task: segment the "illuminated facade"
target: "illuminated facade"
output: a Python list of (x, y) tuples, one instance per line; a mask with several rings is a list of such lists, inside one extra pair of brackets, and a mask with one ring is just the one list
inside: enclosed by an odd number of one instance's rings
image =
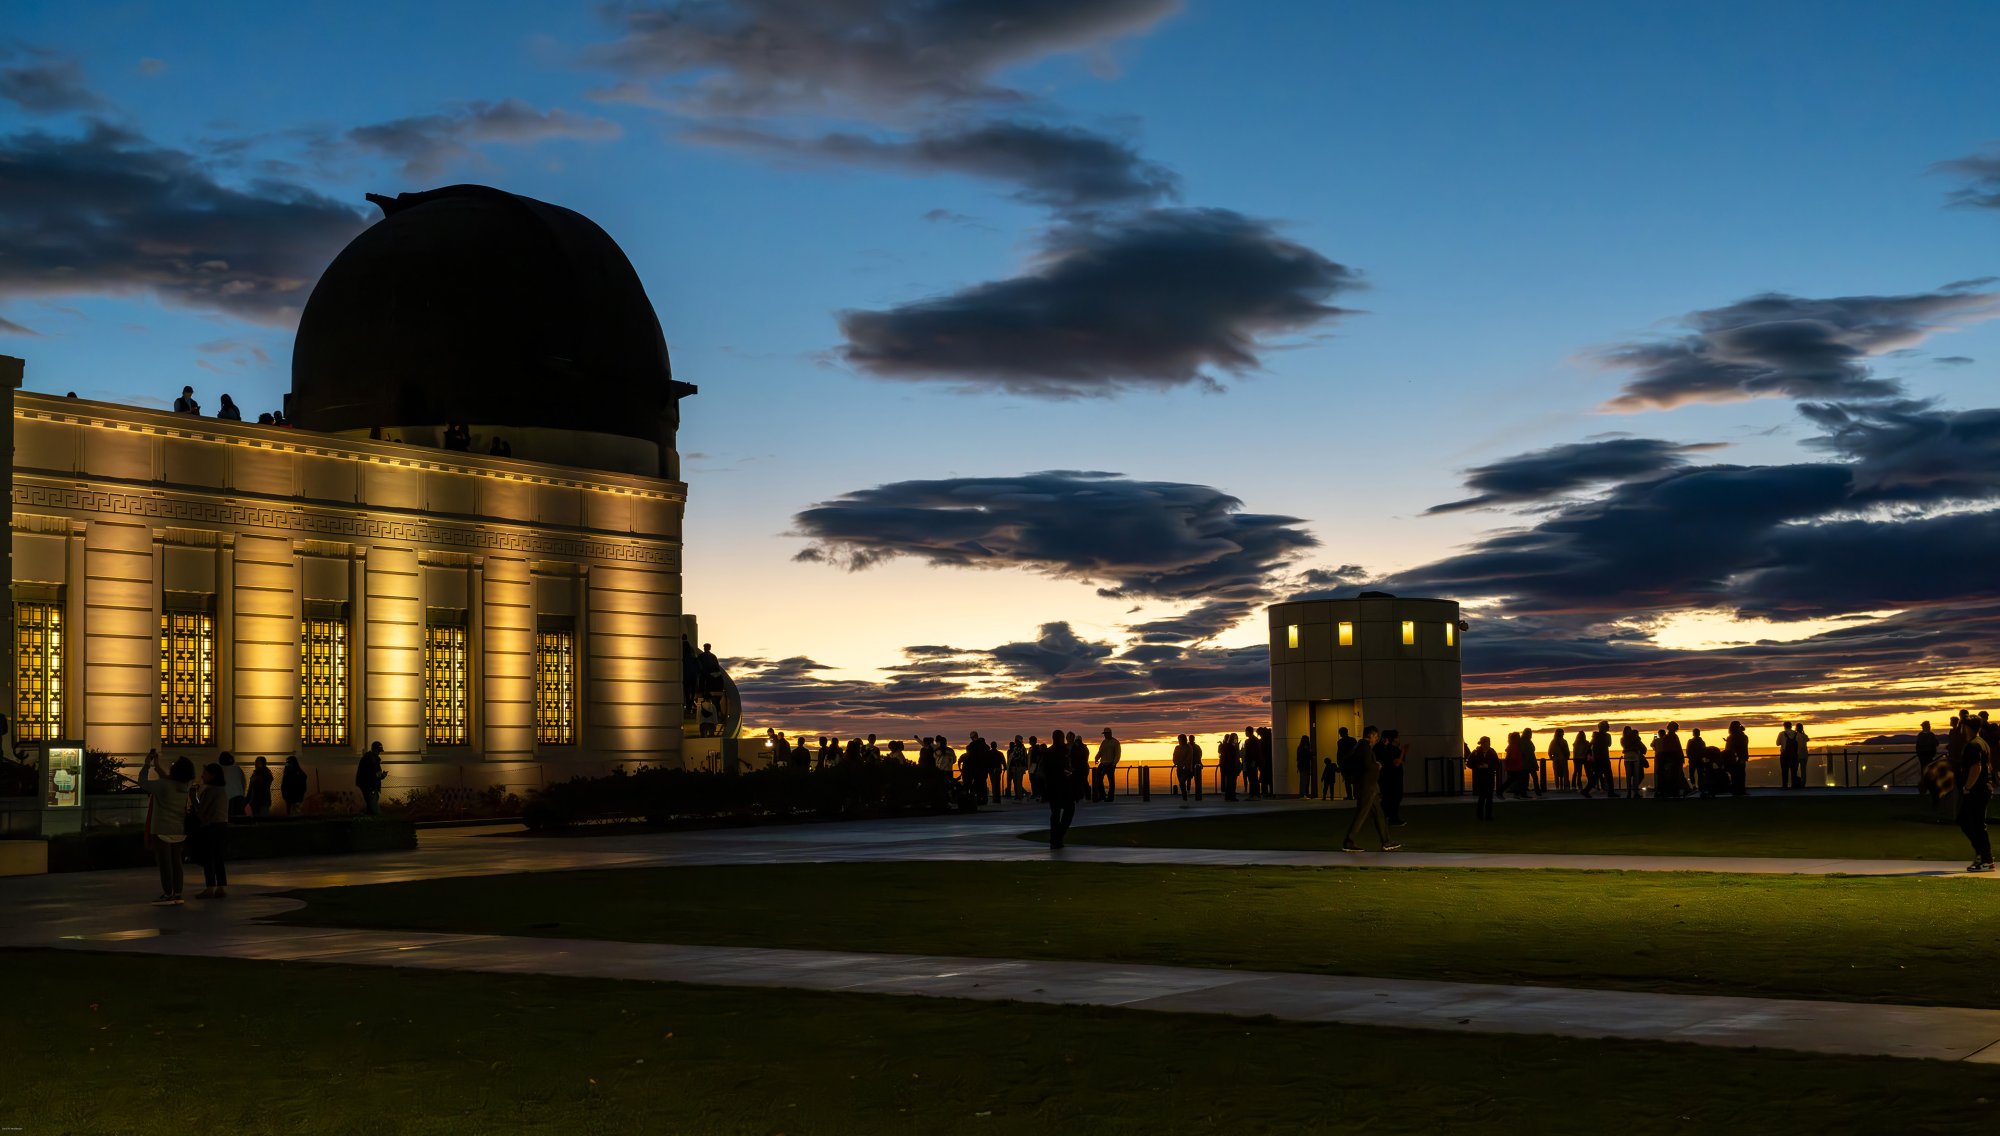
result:
[[(150, 749), (202, 759), (228, 749), (245, 762), (298, 755), (327, 790), (351, 789), (354, 761), (375, 741), (384, 745), (394, 791), (425, 785), (527, 785), (639, 763), (681, 764), (681, 527), (687, 487), (678, 479), (678, 400), (695, 389), (672, 379), (658, 322), (630, 265), (604, 231), (571, 211), (482, 187), (460, 186), (380, 202), (386, 216), (334, 260), (307, 303), (294, 353), (291, 429), (20, 391), (22, 361), (0, 357), (1, 420), (12, 433), (10, 667), (4, 699), (18, 739), (70, 737), (134, 764)], [(447, 449), (446, 423), (465, 423), (469, 440)]]
[(1412, 746), (1405, 767), (1406, 784), (1413, 793), (1422, 789), (1426, 758), (1461, 755), (1463, 711), (1458, 603), (1446, 600), (1405, 598), (1373, 593), (1350, 599), (1296, 601), (1268, 608), (1272, 682), (1271, 705), (1275, 755), (1274, 770), (1281, 792), (1297, 792), (1294, 758), (1300, 737), (1311, 735), (1320, 756), (1333, 756), (1340, 727), (1358, 737), (1366, 724), (1397, 731)]

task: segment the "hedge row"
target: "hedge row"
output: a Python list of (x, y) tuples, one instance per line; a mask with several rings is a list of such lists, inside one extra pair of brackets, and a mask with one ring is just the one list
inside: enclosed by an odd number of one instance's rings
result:
[[(333, 818), (270, 819), (231, 823), (227, 855), (230, 861), (329, 854), (407, 850), (416, 848), (416, 828), (410, 820), (390, 817), (341, 817)], [(154, 862), (139, 825), (123, 825), (49, 837), (49, 871), (57, 872), (143, 866)]]
[(780, 767), (733, 773), (643, 767), (634, 771), (549, 785), (533, 795), (523, 808), (522, 819), (531, 830), (551, 830), (589, 821), (641, 819), (653, 825), (693, 819), (788, 817), (846, 819), (955, 811), (971, 807), (959, 784), (946, 772), (905, 762), (847, 762), (820, 770)]

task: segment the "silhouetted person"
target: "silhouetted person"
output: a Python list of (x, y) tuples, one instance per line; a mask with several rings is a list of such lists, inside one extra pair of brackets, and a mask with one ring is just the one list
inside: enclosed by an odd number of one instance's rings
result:
[(1251, 801), (1259, 798), (1262, 785), (1260, 753), (1260, 739), (1257, 727), (1250, 727), (1245, 731), (1241, 755), (1246, 792)]
[(490, 441), (488, 453), (494, 456), (510, 457), (512, 453), (511, 444), (503, 437), (496, 434)]
[(1646, 754), (1646, 745), (1635, 728), (1629, 726), (1624, 729), (1621, 740), (1626, 779), (1626, 796), (1631, 799), (1641, 798), (1648, 761)]
[(1554, 769), (1556, 788), (1560, 790), (1571, 789), (1570, 768), (1570, 748), (1563, 728), (1557, 727), (1549, 745), (1548, 754)]
[(1589, 797), (1593, 786), (1601, 787), (1608, 800), (1618, 795), (1613, 777), (1612, 752), (1612, 741), (1608, 721), (1601, 721), (1590, 739), (1590, 770), (1583, 796)]
[(380, 740), (372, 743), (358, 764), (355, 778), (355, 782), (363, 801), (366, 815), (380, 815), (380, 797), (382, 785), (388, 775), (383, 765), (383, 746)]
[(1102, 732), (1103, 740), (1099, 746), (1093, 780), (1092, 799), (1096, 801), (1109, 802), (1115, 799), (1116, 773), (1122, 754), (1122, 745), (1115, 737), (1111, 728), (1107, 727)]
[(1501, 794), (1523, 799), (1527, 796), (1526, 760), (1523, 755), (1521, 737), (1518, 732), (1512, 732), (1508, 736), (1501, 759), (1506, 779), (1500, 789)]
[(1311, 799), (1317, 795), (1315, 773), (1317, 762), (1317, 755), (1311, 733), (1301, 734), (1295, 753), (1295, 765), (1298, 775), (1299, 796), (1303, 799)]
[(1971, 844), (1974, 858), (1966, 870), (1973, 872), (1993, 871), (1994, 863), (1990, 841), (1986, 828), (1985, 813), (1991, 797), (1993, 751), (1988, 741), (1981, 736), (1979, 719), (1968, 716), (1961, 718), (1958, 730), (1965, 734), (1953, 770), (1960, 795), (1956, 821)]
[(1926, 774), (1937, 760), (1939, 740), (1926, 719), (1921, 724), (1915, 740), (1916, 769), (1920, 784), (1935, 805), (1938, 796), (1934, 779)]
[(454, 422), (447, 425), (443, 437), (443, 448), (454, 451), (469, 451), (471, 443), (471, 438), (469, 426), (463, 423)]
[(1022, 736), (1017, 734), (1007, 751), (1007, 791), (1012, 800), (1019, 802), (1023, 800), (1026, 791), (1025, 784), (1030, 768), (1030, 754)]
[(255, 759), (254, 767), (248, 778), (248, 810), (250, 815), (259, 818), (270, 816), (274, 776), (265, 758), (260, 756)]
[(1218, 761), (1219, 777), (1225, 801), (1234, 801), (1238, 800), (1237, 785), (1242, 773), (1241, 744), (1236, 734), (1226, 734), (1218, 744)]
[(1327, 756), (1322, 759), (1318, 784), (1319, 790), (1319, 799), (1326, 800), (1334, 799), (1338, 777), (1338, 773), (1333, 756)]
[(1274, 791), (1274, 754), (1275, 746), (1271, 727), (1257, 727), (1259, 743), (1257, 749), (1258, 775), (1265, 797), (1271, 796)]
[(1049, 841), (1051, 850), (1060, 850), (1074, 818), (1076, 807), (1075, 785), (1070, 776), (1069, 747), (1064, 731), (1056, 730), (1036, 771), (1037, 780), (1043, 796), (1050, 808), (1050, 822)]
[(228, 817), (233, 819), (243, 817), (247, 809), (247, 787), (245, 773), (230, 751), (223, 751), (217, 758), (223, 772)]
[(272, 415), (268, 412), (259, 413), (256, 423), (264, 425), (273, 425)]
[(226, 898), (228, 837), (230, 803), (223, 766), (217, 763), (209, 763), (203, 767), (200, 783), (194, 792), (190, 815), (197, 827), (196, 844), (204, 871), (205, 887), (195, 898)]
[(1359, 778), (1354, 758), (1358, 748), (1356, 740), (1351, 736), (1348, 727), (1339, 727), (1337, 736), (1335, 762), (1341, 778), (1345, 798), (1349, 800), (1356, 799), (1356, 783)]
[(201, 413), (198, 401), (194, 397), (193, 387), (184, 385), (183, 393), (174, 401), (174, 412), (199, 416)]
[(279, 789), (286, 808), (286, 816), (291, 817), (297, 816), (308, 789), (308, 777), (295, 755), (288, 757), (280, 778)]
[(242, 418), (241, 412), (229, 394), (225, 393), (220, 396), (220, 404), (216, 416), (220, 420), (241, 422)]
[(1476, 801), (1476, 820), (1493, 820), (1493, 809), (1498, 779), (1501, 768), (1501, 759), (1491, 745), (1490, 736), (1481, 736), (1478, 744), (1465, 759), (1467, 766), (1471, 771), (1473, 788)]
[(1368, 754), (1368, 759), (1359, 767), (1363, 777), (1357, 788), (1357, 807), (1342, 846), (1342, 851), (1359, 852), (1364, 850), (1357, 840), (1365, 824), (1373, 823), (1383, 851), (1391, 851), (1401, 846), (1391, 840), (1381, 802), (1380, 764), (1372, 757), (1379, 731), (1373, 726), (1365, 726), (1357, 745)]
[(192, 763), (184, 757), (177, 760), (169, 772), (161, 770), (159, 751), (153, 750), (147, 754), (138, 779), (139, 786), (150, 798), (146, 823), (147, 841), (156, 859), (162, 891), (155, 903), (161, 905), (182, 903), (184, 871), (184, 848), (188, 831), (188, 803), (194, 772)]
[(1733, 721), (1730, 726), (1723, 750), (1724, 763), (1726, 768), (1728, 789), (1732, 796), (1742, 796), (1747, 794), (1747, 766), (1749, 758), (1747, 732), (1740, 721)]
[(1541, 762), (1531, 728), (1525, 728), (1520, 732), (1529, 785), (1536, 797), (1545, 796), (1547, 787), (1546, 772)]

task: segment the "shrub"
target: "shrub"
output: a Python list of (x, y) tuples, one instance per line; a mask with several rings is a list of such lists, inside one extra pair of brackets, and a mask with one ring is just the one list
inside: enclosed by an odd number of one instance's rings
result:
[(530, 829), (550, 830), (590, 821), (639, 818), (656, 825), (687, 819), (799, 817), (838, 819), (945, 812), (969, 807), (958, 783), (946, 772), (905, 762), (845, 762), (818, 771), (779, 766), (733, 774), (717, 772), (646, 767), (596, 778), (578, 778), (544, 787), (528, 799), (521, 816)]
[(521, 815), (525, 803), (520, 796), (498, 785), (479, 790), (453, 786), (435, 786), (413, 790), (399, 798), (382, 800), (385, 813), (417, 821), (465, 819), (509, 818)]
[(137, 789), (137, 780), (123, 773), (123, 763), (101, 750), (85, 749), (85, 785), (86, 797), (102, 796)]

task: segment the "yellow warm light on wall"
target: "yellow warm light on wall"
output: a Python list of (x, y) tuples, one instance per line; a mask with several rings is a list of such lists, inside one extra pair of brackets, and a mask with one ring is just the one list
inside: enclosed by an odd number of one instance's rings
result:
[(1452, 623), (1448, 622), (1444, 624), (1444, 639), (1446, 647), (1455, 646), (1456, 627)]
[(1287, 629), (1287, 643), (1289, 648), (1296, 649), (1299, 647), (1299, 625), (1295, 624), (1290, 624)]
[(1338, 645), (1344, 647), (1352, 647), (1354, 640), (1354, 626), (1352, 622), (1339, 622), (1337, 627)]
[(1415, 625), (1413, 621), (1403, 621), (1401, 625), (1402, 629), (1402, 640), (1403, 645), (1415, 645)]

